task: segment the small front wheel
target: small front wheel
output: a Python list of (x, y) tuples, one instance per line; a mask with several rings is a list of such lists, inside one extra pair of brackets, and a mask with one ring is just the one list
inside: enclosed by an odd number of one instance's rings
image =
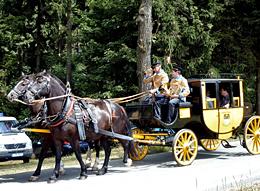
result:
[(173, 143), (172, 144), (172, 148), (173, 156), (176, 161), (178, 165), (183, 166), (190, 165), (195, 159), (197, 155), (198, 149), (198, 141), (196, 136), (194, 132), (188, 129), (183, 129), (179, 131), (178, 131), (174, 137)]
[[(137, 156), (133, 156), (130, 152), (129, 156), (132, 160), (137, 161), (139, 161), (145, 158), (145, 157), (148, 153), (149, 148), (148, 145), (142, 145), (137, 142), (134, 142), (134, 147), (136, 155)], [(135, 137), (135, 135), (141, 135), (145, 132), (144, 131), (138, 128), (136, 128), (132, 130), (133, 137)]]
[(201, 146), (205, 149), (203, 150), (209, 151), (213, 151), (217, 150), (221, 143), (221, 140), (217, 139), (201, 139), (200, 142)]

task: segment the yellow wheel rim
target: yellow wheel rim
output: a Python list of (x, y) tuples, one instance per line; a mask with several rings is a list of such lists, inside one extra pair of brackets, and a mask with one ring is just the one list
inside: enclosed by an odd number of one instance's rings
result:
[[(130, 152), (129, 156), (132, 160), (137, 161), (144, 159), (148, 152), (149, 147), (146, 145), (141, 145), (137, 142), (134, 143), (134, 147), (136, 155), (137, 156), (133, 156)], [(142, 134), (145, 132), (140, 129), (136, 128), (137, 129), (133, 129), (132, 132), (134, 138), (134, 134)]]
[(254, 154), (259, 154), (260, 152), (260, 116), (252, 116), (247, 122), (244, 129), (244, 137), (246, 149), (247, 149), (249, 153)]
[(191, 130), (187, 129), (183, 129), (176, 133), (176, 134), (174, 137), (172, 148), (173, 152), (174, 159), (175, 159), (178, 165), (183, 166), (190, 165), (195, 159), (197, 155), (198, 149), (198, 143), (196, 135)]
[(201, 139), (200, 142), (202, 147), (207, 151), (213, 151), (217, 150), (217, 149), (220, 145), (221, 144), (221, 140), (217, 139)]

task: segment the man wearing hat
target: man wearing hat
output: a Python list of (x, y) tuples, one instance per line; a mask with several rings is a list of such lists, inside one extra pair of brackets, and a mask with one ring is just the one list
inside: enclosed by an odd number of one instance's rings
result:
[(158, 62), (153, 63), (151, 67), (153, 71), (153, 75), (149, 76), (145, 76), (144, 81), (143, 79), (144, 84), (151, 83), (152, 83), (152, 88), (150, 91), (150, 93), (154, 95), (155, 99), (153, 103), (153, 107), (154, 117), (160, 119), (161, 112), (160, 111), (161, 104), (166, 103), (167, 103), (167, 99), (164, 94), (161, 93), (160, 90), (166, 90), (168, 85), (169, 79), (168, 75), (161, 67), (161, 62), (156, 61)]
[(186, 101), (186, 97), (190, 94), (190, 90), (187, 79), (182, 76), (182, 68), (176, 65), (174, 65), (172, 69), (172, 73), (171, 73), (173, 78), (171, 79), (168, 91), (167, 92), (167, 96), (169, 99), (168, 115), (167, 118), (166, 123), (171, 123), (174, 117), (175, 111), (176, 106), (181, 102), (185, 102)]
[(147, 75), (144, 76), (144, 81), (143, 79), (144, 84), (151, 83), (152, 83), (152, 89), (157, 89), (162, 86), (165, 87), (167, 87), (167, 83), (169, 82), (169, 78), (167, 73), (161, 68), (161, 62), (157, 61), (158, 62), (152, 63), (151, 67), (153, 71), (153, 74), (149, 76)]

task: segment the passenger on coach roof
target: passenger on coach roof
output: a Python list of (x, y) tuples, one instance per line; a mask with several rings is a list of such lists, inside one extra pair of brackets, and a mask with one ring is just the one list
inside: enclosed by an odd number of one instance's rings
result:
[[(161, 62), (157, 61), (158, 62), (153, 63), (151, 67), (152, 69), (152, 73), (148, 74), (149, 73), (145, 73), (144, 79), (143, 81), (146, 85), (150, 83), (151, 83), (151, 86), (150, 93), (155, 95), (155, 100), (164, 99), (165, 95), (162, 95), (160, 92), (161, 89), (167, 89), (167, 85), (169, 81), (169, 78), (167, 73), (162, 69)], [(149, 102), (149, 104), (152, 100), (152, 98), (150, 95), (145, 101)]]
[[(166, 89), (166, 94), (165, 94), (167, 98), (169, 106), (168, 109), (166, 123), (171, 123), (174, 117), (176, 109), (178, 106), (180, 102), (184, 102), (186, 101), (186, 97), (190, 94), (190, 90), (187, 79), (186, 78), (182, 76), (182, 68), (176, 65), (174, 65), (172, 69), (172, 78), (170, 82), (169, 87), (170, 88)], [(161, 118), (160, 114), (161, 116), (160, 106), (159, 108), (156, 104), (155, 115), (154, 117), (159, 119)]]

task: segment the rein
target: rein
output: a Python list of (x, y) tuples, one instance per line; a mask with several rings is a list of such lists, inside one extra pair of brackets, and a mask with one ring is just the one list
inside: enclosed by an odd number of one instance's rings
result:
[(18, 99), (17, 99), (12, 100), (20, 103), (21, 103), (25, 105), (35, 105), (33, 104), (27, 103), (22, 101)]
[(116, 98), (110, 99), (109, 100), (116, 103), (120, 103), (129, 102), (140, 98), (145, 96), (145, 95), (150, 93), (146, 91), (144, 92), (143, 92), (130, 96), (120, 98)]
[[(22, 101), (18, 99), (13, 100), (16, 101), (25, 105), (32, 105), (43, 102), (56, 99), (63, 98), (68, 96), (73, 97), (80, 100), (88, 100), (92, 101), (96, 99), (89, 98), (87, 97), (83, 98), (78, 96), (72, 95), (70, 93), (68, 94), (48, 98), (36, 99), (38, 100), (33, 100), (32, 103), (27, 103)], [(122, 103), (129, 102), (134, 100), (139, 99), (150, 93), (146, 91), (134, 95), (125, 97), (117, 98), (107, 99), (115, 103)]]
[(68, 96), (75, 97), (70, 94), (64, 94), (66, 95), (57, 96), (48, 98), (44, 98), (36, 100), (33, 100), (32, 103), (44, 102), (47, 101), (61, 98), (68, 97)]

